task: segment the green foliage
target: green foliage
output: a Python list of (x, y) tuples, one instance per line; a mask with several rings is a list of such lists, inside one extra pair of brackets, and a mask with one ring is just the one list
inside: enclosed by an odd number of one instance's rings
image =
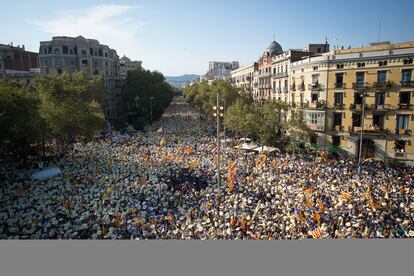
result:
[[(160, 118), (164, 110), (169, 104), (176, 92), (165, 80), (164, 76), (160, 73), (156, 71), (152, 72), (148, 70), (140, 69), (128, 73), (125, 85), (124, 84), (121, 102), (122, 113), (126, 115), (122, 119), (125, 123), (142, 128), (145, 122), (149, 123), (151, 119), (151, 103), (152, 107), (153, 122)], [(154, 100), (150, 100), (152, 96)]]
[(304, 114), (302, 110), (292, 110), (291, 112), (291, 116), (288, 124), (289, 126), (288, 131), (290, 136), (295, 139), (304, 142), (308, 142), (311, 134), (311, 131), (307, 125), (304, 118)]
[(39, 127), (41, 123), (38, 106), (39, 101), (35, 93), (31, 92), (27, 87), (23, 86), (17, 82), (6, 79), (0, 79), (0, 149), (3, 153), (12, 152), (15, 154), (23, 156), (27, 155), (29, 148), (29, 144), (38, 141), (40, 138), (40, 132)]
[(104, 116), (102, 112), (102, 102), (104, 90), (102, 81), (98, 78), (90, 78), (81, 72), (70, 75), (66, 73), (58, 76), (42, 75), (36, 81), (36, 90), (38, 93), (40, 101), (40, 113), (45, 123), (46, 131), (44, 132), (52, 137), (57, 138), (63, 147), (68, 143), (72, 143), (79, 139), (85, 141), (91, 140), (96, 133), (102, 129), (104, 124)]

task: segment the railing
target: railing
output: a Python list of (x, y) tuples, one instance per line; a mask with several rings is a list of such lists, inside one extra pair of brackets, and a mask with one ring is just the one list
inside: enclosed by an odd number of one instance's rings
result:
[(395, 158), (402, 158), (406, 159), (407, 157), (407, 153), (403, 152), (395, 152)]
[(321, 85), (317, 83), (313, 83), (308, 85), (308, 90), (314, 90), (312, 91), (319, 90), (321, 89)]
[[(356, 110), (358, 111), (362, 110), (362, 104), (350, 104), (350, 108), (348, 109), (352, 110)], [(371, 107), (366, 104), (365, 106), (365, 110), (369, 110), (370, 108)]]
[(344, 109), (345, 108), (345, 104), (343, 104), (335, 103), (333, 107), (335, 109)]
[(326, 103), (319, 102), (313, 101), (315, 102), (308, 102), (304, 104), (304, 108), (319, 109), (323, 109), (327, 107)]
[(384, 81), (386, 82), (375, 82), (373, 83), (373, 87), (377, 89), (388, 89), (392, 88), (393, 84), (393, 83), (389, 81)]
[(413, 105), (404, 103), (400, 103), (398, 106), (398, 109), (403, 110), (413, 110)]
[(401, 87), (414, 87), (414, 81), (401, 81), (400, 84), (401, 82)]
[(402, 135), (412, 135), (412, 130), (410, 129), (396, 129), (395, 132), (395, 134)]
[(346, 87), (346, 83), (335, 83), (335, 88), (338, 89), (345, 89)]
[(386, 104), (371, 104), (370, 107), (371, 110), (382, 111), (386, 111), (395, 109), (392, 105)]
[(288, 75), (288, 73), (286, 72), (280, 72), (282, 73), (277, 73), (273, 74), (273, 77), (276, 78), (287, 77)]
[(356, 82), (352, 84), (352, 88), (355, 89), (367, 89), (371, 87), (369, 83), (363, 82)]

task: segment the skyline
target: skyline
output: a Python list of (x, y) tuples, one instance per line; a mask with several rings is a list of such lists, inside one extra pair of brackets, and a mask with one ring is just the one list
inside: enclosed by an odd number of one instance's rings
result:
[[(323, 43), (326, 36), (333, 50), (334, 45), (356, 47), (374, 42), (387, 40), (393, 43), (414, 40), (414, 30), (403, 26), (413, 26), (414, 20), (409, 14), (414, 5), (411, 1), (399, 1), (392, 5), (385, 1), (367, 2), (347, 1), (346, 6), (342, 6), (340, 2), (326, 4), (322, 2), (310, 3), (303, 1), (257, 1), (253, 3), (241, 3), (233, 0), (222, 3), (218, 1), (203, 2), (186, 0), (182, 1), (118, 1), (116, 5), (111, 1), (87, 1), (75, 0), (69, 3), (57, 3), (47, 0), (40, 6), (33, 1), (8, 2), (3, 4), (6, 10), (12, 10), (14, 13), (5, 13), (0, 20), (3, 26), (12, 26), (7, 29), (3, 28), (0, 34), (0, 43), (6, 44), (13, 42), (15, 46), (24, 44), (27, 50), (38, 52), (40, 41), (51, 40), (52, 36), (82, 36), (99, 40), (103, 44), (115, 49), (120, 57), (125, 55), (135, 60), (142, 60), (144, 68), (159, 71), (168, 76), (187, 74), (204, 74), (208, 68), (208, 62), (214, 60), (239, 61), (241, 66), (257, 60), (264, 50), (273, 39), (280, 43), (283, 49), (301, 48), (308, 43)], [(380, 20), (381, 32), (379, 37)]]

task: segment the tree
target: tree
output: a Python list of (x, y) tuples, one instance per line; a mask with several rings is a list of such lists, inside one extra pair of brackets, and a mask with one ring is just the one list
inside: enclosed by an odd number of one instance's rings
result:
[(236, 132), (241, 133), (246, 139), (248, 135), (253, 135), (258, 132), (259, 126), (259, 122), (256, 115), (257, 105), (251, 105), (246, 102), (242, 99), (237, 99), (234, 104), (229, 107), (225, 113), (224, 122), (228, 128)]
[(292, 110), (291, 112), (291, 116), (288, 123), (288, 132), (290, 137), (296, 140), (292, 142), (293, 150), (298, 142), (304, 142), (302, 143), (308, 142), (310, 137), (312, 133), (309, 127), (308, 127), (304, 118), (304, 114), (303, 110)]
[(58, 76), (46, 75), (39, 76), (36, 81), (36, 90), (38, 91), (40, 100), (40, 114), (44, 121), (44, 133), (47, 138), (55, 138), (59, 141), (63, 154), (67, 144), (72, 143), (78, 140), (88, 141), (92, 139), (96, 133), (102, 129), (104, 125), (104, 116), (102, 110), (102, 102), (104, 91), (103, 83), (99, 77), (94, 78), (90, 78), (85, 74), (81, 72), (70, 75), (66, 73)]
[(28, 87), (24, 86), (17, 82), (6, 79), (0, 79), (0, 150), (4, 153), (12, 153), (15, 155), (25, 158), (29, 152), (30, 148), (30, 143), (34, 143), (40, 139), (40, 130), (41, 118), (40, 120), (38, 105), (39, 101), (35, 93), (31, 92)]
[(140, 69), (128, 72), (126, 82), (123, 88), (123, 93), (121, 99), (121, 107), (124, 117), (120, 119), (124, 124), (130, 124), (137, 128), (143, 128), (145, 124), (150, 122), (151, 116), (151, 104), (152, 106), (152, 116), (154, 121), (161, 117), (166, 107), (167, 107), (174, 96), (175, 92), (173, 88), (166, 82), (164, 76), (160, 73), (156, 71), (152, 72), (148, 70)]

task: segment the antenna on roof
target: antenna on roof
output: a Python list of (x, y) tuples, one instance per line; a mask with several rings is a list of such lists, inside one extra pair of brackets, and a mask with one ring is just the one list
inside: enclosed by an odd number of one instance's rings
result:
[(381, 31), (382, 25), (382, 19), (383, 11), (381, 7), (380, 14), (379, 25), (378, 36), (378, 40), (376, 41), (380, 42)]

